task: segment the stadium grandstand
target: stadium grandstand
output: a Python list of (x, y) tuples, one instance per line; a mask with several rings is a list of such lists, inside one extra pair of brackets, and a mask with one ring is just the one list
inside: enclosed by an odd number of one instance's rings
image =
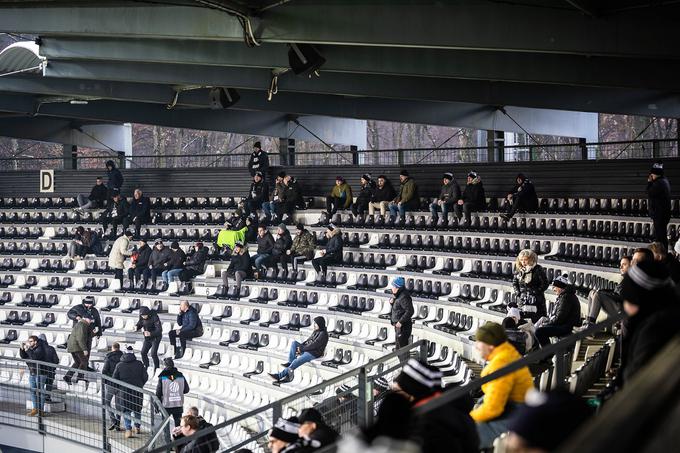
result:
[[(148, 1), (0, 0), (0, 451), (12, 452), (352, 453), (357, 452), (674, 452), (679, 411), (680, 305), (680, 140), (677, 68), (677, 3), (630, 0), (422, 1), (200, 0)], [(381, 142), (381, 127), (398, 129), (394, 140)], [(414, 131), (405, 147), (403, 129)], [(170, 139), (170, 130), (191, 136)]]

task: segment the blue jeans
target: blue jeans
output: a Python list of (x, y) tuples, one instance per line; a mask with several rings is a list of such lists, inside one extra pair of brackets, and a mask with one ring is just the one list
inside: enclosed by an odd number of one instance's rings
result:
[(317, 358), (309, 352), (304, 352), (300, 355), (296, 357), (296, 351), (299, 346), (301, 346), (301, 342), (293, 341), (290, 348), (288, 362), (290, 363), (289, 367), (285, 369), (279, 373), (278, 378), (281, 379), (289, 374), (289, 372), (294, 370), (303, 365)]
[(262, 205), (262, 209), (267, 217), (271, 217), (276, 211), (276, 206), (277, 202), (271, 201), (269, 202), (263, 202)]
[(263, 270), (265, 267), (265, 262), (269, 259), (271, 255), (269, 254), (257, 254), (252, 257), (253, 258), (254, 266), (256, 270)]
[(431, 203), (429, 207), (433, 220), (438, 220), (438, 212), (442, 211), (441, 212), (444, 219), (448, 220), (448, 216), (449, 212), (452, 207), (452, 203), (444, 203), (440, 206), (436, 200), (435, 202)]
[(391, 202), (389, 205), (390, 214), (393, 216), (397, 216), (397, 213), (401, 218), (405, 217), (406, 209), (405, 205), (403, 204), (399, 205), (395, 202)]
[(134, 416), (134, 426), (138, 428), (142, 425), (140, 424), (141, 418), (141, 413), (128, 410), (123, 410), (124, 418), (124, 422), (125, 430), (129, 431), (132, 429), (133, 419)]
[(169, 283), (174, 280), (175, 277), (179, 277), (183, 269), (171, 269), (173, 270), (169, 270), (163, 271), (161, 275), (164, 282)]
[(45, 399), (45, 388), (46, 375), (29, 375), (29, 383), (31, 391), (31, 397), (33, 408), (38, 410), (43, 411)]
[(515, 403), (507, 401), (504, 413), (496, 419), (485, 422), (481, 422), (477, 423), (477, 429), (480, 441), (479, 445), (480, 449), (487, 449), (493, 447), (493, 443), (496, 438), (502, 434), (508, 431), (508, 426), (510, 417), (510, 413), (514, 412), (518, 408), (524, 404)]

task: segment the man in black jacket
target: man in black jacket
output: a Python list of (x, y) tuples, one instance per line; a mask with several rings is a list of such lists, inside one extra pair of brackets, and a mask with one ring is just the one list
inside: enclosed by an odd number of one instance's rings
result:
[(536, 211), (538, 208), (538, 198), (533, 183), (523, 174), (521, 173), (516, 176), (516, 184), (511, 191), (507, 194), (506, 198), (509, 203), (508, 213), (502, 216), (506, 221), (512, 218), (517, 211)]
[(379, 175), (377, 182), (377, 186), (374, 191), (368, 210), (369, 215), (373, 215), (376, 208), (380, 209), (380, 212), (382, 216), (386, 215), (389, 203), (396, 197), (396, 193), (390, 181), (386, 177), (385, 175)]
[(359, 215), (362, 216), (367, 213), (370, 204), (373, 198), (374, 193), (376, 189), (376, 184), (372, 179), (370, 174), (362, 174), (360, 181), (360, 190), (354, 203), (351, 208), (352, 211), (355, 216)]
[(266, 177), (269, 167), (268, 154), (262, 150), (261, 141), (254, 142), (254, 149), (250, 157), (249, 161), (248, 166), (251, 176), (254, 176), (256, 172), (261, 172), (264, 178)]
[(261, 273), (265, 272), (265, 267), (272, 254), (275, 242), (271, 233), (266, 228), (264, 225), (258, 226), (257, 246), (257, 252), (252, 258), (257, 275), (258, 278)]
[(130, 224), (134, 224), (135, 228), (135, 236), (139, 238), (141, 226), (149, 223), (151, 219), (151, 204), (148, 197), (144, 196), (141, 189), (137, 188), (134, 192), (132, 201), (129, 208), (128, 215), (124, 220), (123, 225), (125, 230), (127, 230)]
[(128, 278), (134, 284), (141, 279), (142, 279), (145, 271), (149, 265), (149, 261), (152, 251), (151, 247), (148, 244), (146, 239), (143, 238), (139, 240), (137, 251), (132, 254), (131, 259), (132, 264), (128, 270)]
[(663, 162), (656, 162), (651, 169), (647, 181), (648, 209), (649, 215), (653, 222), (654, 230), (654, 241), (662, 243), (667, 251), (668, 249), (668, 240), (667, 229), (671, 216), (671, 189), (669, 181), (664, 175)]
[[(60, 360), (55, 348), (47, 343), (47, 339), (44, 333), (38, 334), (38, 336), (45, 346), (46, 356), (46, 362), (53, 364), (59, 364)], [(46, 366), (47, 371), (46, 373), (45, 386), (45, 390), (47, 393), (45, 400), (47, 402), (51, 402), (51, 395), (52, 393), (54, 380), (56, 376), (56, 367)]]
[[(113, 378), (121, 381), (133, 387), (119, 386), (116, 399), (118, 408), (123, 412), (123, 416), (125, 428), (125, 438), (131, 438), (135, 434), (140, 434), (141, 419), (141, 415), (143, 403), (143, 394), (140, 390), (142, 390), (148, 379), (147, 370), (143, 363), (136, 359), (132, 347), (128, 346), (125, 354), (123, 354), (113, 373)], [(135, 391), (135, 387), (141, 389)], [(133, 420), (135, 426), (133, 432)]]
[[(118, 342), (114, 342), (111, 346), (111, 351), (106, 354), (102, 371), (103, 376), (113, 377), (113, 373), (123, 354), (121, 350)], [(113, 399), (117, 393), (117, 389), (115, 385), (105, 385), (104, 390), (104, 405), (113, 407)], [(109, 416), (111, 423), (108, 429), (111, 431), (121, 431), (120, 422), (120, 416), (109, 410)], [(104, 380), (104, 384), (108, 381)]]
[(97, 177), (95, 186), (91, 190), (90, 196), (86, 196), (82, 194), (77, 195), (77, 200), (79, 207), (75, 209), (81, 212), (87, 209), (96, 209), (105, 207), (108, 197), (107, 187), (104, 185), (102, 177)]
[(208, 248), (201, 242), (197, 242), (195, 245), (195, 251), (185, 262), (184, 270), (180, 275), (180, 280), (184, 282), (189, 281), (195, 277), (204, 273), (206, 268), (206, 264), (208, 257)]
[[(178, 359), (182, 358), (186, 349), (186, 340), (198, 337), (203, 336), (203, 326), (197, 311), (194, 307), (190, 305), (188, 301), (184, 300), (180, 302), (179, 312), (177, 316), (177, 323), (181, 328), (169, 331), (169, 339), (175, 350), (175, 354), (174, 358)], [(176, 340), (178, 337), (180, 340), (180, 347), (177, 349)]]
[(67, 317), (72, 320), (74, 325), (83, 318), (87, 318), (91, 319), (90, 328), (92, 335), (99, 337), (102, 335), (101, 322), (101, 318), (99, 313), (95, 306), (95, 300), (94, 296), (85, 296), (82, 300), (82, 304), (74, 305), (67, 313)]
[(101, 218), (104, 235), (106, 233), (109, 223), (112, 225), (112, 231), (109, 236), (113, 238), (117, 237), (118, 225), (125, 225), (129, 210), (129, 205), (125, 197), (122, 197), (119, 190), (115, 189), (112, 192), (112, 200), (108, 205), (107, 209), (101, 214)]
[(139, 311), (139, 318), (136, 327), (136, 331), (142, 330), (144, 339), (141, 354), (143, 364), (148, 368), (149, 364), (148, 353), (151, 352), (154, 368), (154, 375), (159, 366), (158, 350), (162, 337), (162, 325), (159, 317), (156, 311), (152, 310), (148, 307), (142, 306)]
[[(35, 416), (43, 412), (46, 394), (45, 387), (45, 383), (48, 372), (47, 367), (43, 365), (30, 362), (28, 363), (29, 373), (29, 382), (31, 390), (32, 409), (27, 416)], [(21, 359), (26, 359), (43, 362), (47, 361), (47, 356), (46, 343), (34, 335), (30, 335), (26, 343), (22, 344), (19, 352)]]
[(331, 223), (326, 228), (326, 236), (328, 239), (325, 249), (320, 252), (321, 256), (312, 260), (312, 264), (318, 276), (320, 274), (326, 275), (328, 265), (342, 262), (343, 247), (344, 245), (341, 230)]
[(171, 260), (171, 252), (169, 248), (165, 246), (161, 240), (157, 240), (154, 245), (154, 249), (151, 252), (147, 267), (144, 272), (144, 279), (148, 281), (149, 277), (155, 283), (158, 276), (161, 275), (166, 268), (167, 263)]
[(107, 174), (108, 180), (106, 185), (109, 193), (109, 198), (113, 197), (114, 191), (120, 192), (124, 181), (123, 175), (118, 168), (117, 169), (114, 160), (108, 160), (106, 163)]
[(253, 181), (251, 184), (248, 196), (246, 199), (245, 209), (246, 207), (246, 215), (257, 214), (258, 210), (262, 209), (262, 204), (269, 201), (269, 187), (267, 182), (263, 179), (264, 175), (261, 171), (256, 171), (253, 177)]
[(541, 347), (549, 346), (551, 337), (562, 337), (571, 334), (573, 330), (578, 324), (580, 320), (580, 303), (576, 295), (573, 287), (569, 282), (568, 275), (564, 274), (555, 278), (552, 283), (553, 290), (558, 297), (551, 313), (548, 318), (540, 318), (536, 325), (535, 335)]
[[(467, 174), (467, 184), (461, 199), (458, 200), (458, 205), (461, 206), (467, 222), (470, 222), (471, 218), (471, 213), (486, 209), (486, 201), (484, 188), (480, 177), (476, 172), (472, 171)], [(459, 211), (457, 211), (457, 214), (460, 219)]]
[(278, 264), (284, 262), (287, 251), (292, 247), (292, 238), (285, 224), (282, 223), (277, 226), (277, 238), (275, 241), (271, 257), (267, 264), (268, 267), (272, 267), (278, 271)]
[(293, 381), (293, 372), (302, 365), (323, 356), (329, 339), (326, 327), (326, 323), (323, 317), (319, 316), (314, 319), (314, 331), (310, 337), (302, 343), (292, 341), (289, 352), (289, 359), (287, 363), (282, 364), (285, 368), (279, 373), (270, 373), (270, 375), (275, 381), (284, 383)]
[(450, 171), (443, 175), (441, 191), (438, 197), (434, 202), (430, 204), (430, 210), (432, 218), (432, 224), (437, 225), (439, 218), (438, 214), (441, 210), (442, 213), (444, 225), (448, 224), (448, 214), (451, 210), (455, 210), (457, 216), (460, 217), (460, 207), (458, 204), (461, 194), (460, 188), (453, 175)]
[(393, 296), (390, 300), (391, 307), (390, 320), (395, 329), (396, 344), (395, 349), (399, 349), (409, 344), (411, 335), (412, 325), (412, 319), (414, 311), (411, 295), (405, 287), (405, 279), (402, 277), (397, 277), (392, 281), (391, 288)]
[(170, 259), (166, 263), (162, 275), (162, 279), (168, 284), (181, 274), (184, 269), (184, 264), (186, 260), (186, 254), (180, 247), (178, 241), (172, 241), (170, 248)]
[(279, 201), (276, 205), (275, 211), (278, 218), (284, 223), (292, 221), (292, 216), (295, 210), (302, 202), (302, 195), (298, 181), (293, 176), (288, 174), (283, 177), (283, 183)]
[(237, 288), (240, 290), (242, 281), (248, 277), (252, 276), (252, 260), (248, 253), (247, 249), (241, 241), (237, 241), (234, 246), (229, 265), (226, 270), (222, 270), (221, 275), (223, 284), (226, 288), (229, 284), (229, 279), (234, 277)]

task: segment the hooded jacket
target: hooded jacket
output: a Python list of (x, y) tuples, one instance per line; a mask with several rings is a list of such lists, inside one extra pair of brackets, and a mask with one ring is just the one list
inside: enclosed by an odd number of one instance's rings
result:
[(160, 270), (164, 270), (166, 265), (170, 261), (172, 257), (172, 253), (169, 247), (163, 246), (163, 248), (159, 250), (158, 248), (154, 247), (150, 255), (149, 262), (149, 266), (153, 269)]
[(107, 174), (108, 180), (106, 186), (109, 190), (118, 189), (122, 187), (124, 180), (123, 176), (119, 169), (116, 166), (114, 161), (110, 160), (106, 162), (106, 166), (111, 167), (111, 171), (107, 169)]
[[(142, 362), (136, 359), (134, 353), (124, 353), (116, 367), (113, 374), (113, 379), (119, 380), (133, 387), (142, 389), (148, 380), (148, 376), (147, 369)], [(117, 394), (117, 403), (122, 411), (126, 411), (141, 412), (143, 401), (143, 392), (121, 386)]]
[(267, 230), (262, 238), (258, 234), (257, 241), (257, 254), (272, 254), (274, 246), (274, 240), (272, 234)]
[(265, 177), (269, 168), (268, 154), (264, 150), (258, 149), (252, 152), (249, 160), (248, 167), (252, 176), (254, 176), (257, 171), (261, 172)]
[(84, 322), (77, 322), (73, 327), (70, 335), (67, 341), (67, 352), (71, 353), (75, 353), (87, 351), (91, 350), (91, 331), (89, 325)]
[(285, 254), (287, 250), (291, 248), (293, 242), (289, 231), (286, 229), (283, 234), (278, 237), (275, 241), (272, 251), (272, 256), (279, 256)]
[(129, 216), (132, 218), (138, 217), (147, 222), (150, 218), (150, 212), (151, 208), (150, 199), (147, 197), (142, 195), (139, 199), (132, 198), (129, 209)]
[(571, 328), (576, 327), (579, 323), (581, 315), (580, 304), (573, 288), (570, 284), (557, 298), (555, 305), (549, 317), (547, 325), (552, 326), (568, 327)]
[(462, 197), (465, 203), (469, 203), (476, 210), (480, 210), (485, 209), (487, 205), (486, 202), (485, 193), (481, 177), (477, 176), (471, 183), (467, 184), (462, 195)]
[(232, 254), (229, 265), (227, 269), (227, 274), (234, 273), (240, 271), (245, 272), (248, 277), (252, 274), (252, 260), (246, 249), (243, 253), (237, 254)]
[(414, 312), (414, 309), (410, 293), (403, 287), (399, 289), (394, 297), (394, 301), (392, 304), (390, 315), (390, 321), (392, 325), (394, 325), (399, 322), (403, 325), (411, 323)]
[(239, 230), (223, 229), (218, 233), (217, 243), (218, 247), (229, 247), (232, 251), (236, 242), (244, 242), (246, 233), (249, 227), (245, 226)]
[(376, 186), (375, 182), (371, 180), (366, 185), (361, 185), (359, 194), (357, 195), (356, 204), (359, 205), (366, 206), (370, 203), (373, 198), (375, 189), (376, 191)]
[(248, 199), (252, 200), (258, 207), (261, 203), (269, 201), (269, 187), (266, 181), (263, 179), (258, 182), (252, 181), (249, 192)]
[(202, 275), (205, 271), (206, 263), (208, 256), (208, 248), (204, 246), (197, 249), (186, 261), (185, 265), (185, 269), (194, 271)]
[(108, 262), (109, 266), (114, 269), (123, 269), (124, 267), (125, 258), (132, 255), (132, 251), (128, 250), (130, 240), (126, 235), (122, 235), (114, 241), (111, 251), (109, 255)]
[(102, 374), (109, 377), (112, 377), (115, 369), (117, 365), (120, 361), (122, 356), (123, 356), (123, 352), (119, 350), (115, 351), (111, 351), (106, 354), (102, 371)]
[(138, 268), (144, 268), (148, 267), (150, 257), (152, 252), (152, 248), (147, 244), (144, 245), (137, 250), (137, 258), (135, 263)]
[(341, 231), (337, 227), (333, 232), (333, 236), (329, 240), (325, 248), (326, 256), (331, 257), (337, 260), (342, 260), (343, 249), (344, 245)]
[(398, 203), (401, 202), (402, 204), (415, 205), (418, 201), (418, 190), (415, 181), (409, 176), (405, 181), (400, 183), (400, 187), (397, 196), (394, 201)]
[(303, 230), (302, 232), (294, 237), (292, 241), (291, 252), (292, 255), (300, 255), (304, 256), (308, 259), (312, 259), (314, 255), (316, 240), (313, 234), (307, 230)]
[[(48, 361), (48, 352), (46, 343), (42, 339), (38, 339), (36, 346), (25, 351), (23, 347), (19, 349), (19, 354), (22, 359), (26, 359), (44, 362)], [(30, 375), (48, 375), (48, 367), (46, 366), (33, 363), (27, 363)]]
[(313, 321), (317, 324), (319, 328), (315, 330), (308, 339), (304, 341), (300, 347), (303, 352), (308, 352), (317, 358), (322, 357), (324, 354), (329, 339), (324, 318), (320, 317), (316, 317)]
[[(190, 391), (189, 385), (183, 374), (174, 367), (163, 369), (159, 375), (156, 390), (156, 395), (159, 399), (165, 408), (183, 407), (184, 403), (184, 395)], [(173, 383), (177, 384), (179, 385), (173, 385)]]
[(522, 181), (515, 185), (508, 194), (514, 196), (512, 197), (517, 199), (523, 209), (533, 211), (538, 209), (538, 198), (533, 183), (527, 178), (523, 174), (519, 174), (516, 179), (520, 179)]
[(108, 197), (108, 193), (106, 185), (102, 184), (95, 184), (91, 190), (88, 200), (91, 201), (96, 208), (101, 208), (105, 206), (106, 201)]
[(161, 321), (156, 311), (157, 310), (149, 310), (149, 315), (147, 319), (143, 319), (140, 314), (136, 327), (137, 331), (141, 330), (144, 332), (149, 332), (149, 336), (143, 338), (162, 338), (162, 326)]
[(453, 178), (448, 184), (442, 185), (438, 199), (447, 203), (454, 203), (458, 201), (461, 197), (461, 193), (460, 188), (457, 182)]
[(170, 248), (170, 255), (168, 260), (166, 264), (166, 270), (183, 269), (184, 267), (184, 263), (186, 259), (186, 254), (181, 248), (175, 249)]
[(646, 191), (648, 196), (648, 210), (649, 216), (653, 219), (670, 219), (671, 215), (671, 187), (667, 177), (660, 177), (653, 181), (648, 182)]

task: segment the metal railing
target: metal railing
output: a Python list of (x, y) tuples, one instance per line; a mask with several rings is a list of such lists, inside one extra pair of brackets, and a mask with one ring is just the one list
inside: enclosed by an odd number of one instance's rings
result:
[[(56, 437), (106, 452), (118, 453), (137, 451), (167, 443), (170, 438), (170, 426), (167, 422), (169, 415), (154, 393), (108, 377), (96, 372), (80, 370), (56, 364), (2, 356), (0, 360), (0, 423), (29, 430), (47, 436)], [(122, 428), (129, 419), (132, 428), (139, 428), (139, 433), (133, 431), (133, 437), (127, 438), (124, 431), (108, 430), (115, 419), (119, 419)], [(64, 382), (70, 378), (71, 384)]]

